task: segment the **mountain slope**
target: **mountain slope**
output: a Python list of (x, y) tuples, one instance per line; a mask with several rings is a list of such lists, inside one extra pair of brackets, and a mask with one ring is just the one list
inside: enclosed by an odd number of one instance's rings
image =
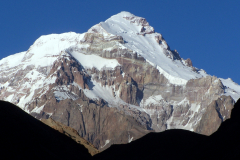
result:
[(50, 117), (54, 120), (75, 129), (81, 137), (92, 143), (99, 151), (104, 150), (113, 144), (129, 143), (150, 132), (159, 132), (170, 129), (183, 129), (206, 135), (210, 135), (216, 131), (222, 122), (231, 117), (231, 110), (235, 102), (240, 96), (240, 86), (229, 79), (226, 80), (208, 75), (204, 71), (193, 66), (190, 59), (183, 60), (176, 50), (172, 51), (161, 34), (157, 33), (144, 18), (135, 16), (127, 12), (121, 12), (100, 23), (93, 26), (85, 33), (79, 34), (72, 32), (42, 36), (26, 51), (5, 58), (0, 61), (0, 99), (14, 103), (37, 119), (46, 119)]

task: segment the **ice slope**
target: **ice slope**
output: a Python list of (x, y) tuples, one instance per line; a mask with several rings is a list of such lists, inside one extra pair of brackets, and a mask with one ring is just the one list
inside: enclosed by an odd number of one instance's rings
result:
[(72, 32), (67, 32), (69, 33), (58, 34), (54, 34), (43, 36), (42, 36), (38, 39), (35, 42), (29, 49), (27, 52), (26, 56), (30, 56), (25, 60), (26, 65), (34, 64), (36, 66), (42, 66), (40, 67), (52, 65), (55, 60), (57, 59), (60, 54), (60, 52), (65, 50), (65, 49), (77, 44), (83, 38), (84, 34), (79, 34)]
[(235, 101), (236, 103), (237, 101), (240, 97), (240, 85), (236, 84), (238, 83), (233, 82), (231, 78), (226, 79), (220, 78), (219, 78), (223, 84), (226, 88), (225, 89), (225, 93), (223, 94), (228, 96), (230, 95)]
[(13, 55), (7, 56), (9, 57), (4, 58), (1, 60), (0, 61), (0, 71), (3, 71), (9, 68), (12, 68), (18, 66), (20, 63), (21, 65), (21, 62), (26, 53), (27, 52), (19, 52), (21, 53), (17, 53)]
[(85, 69), (87, 68), (91, 68), (90, 69), (94, 67), (99, 70), (104, 69), (102, 68), (107, 69), (113, 69), (117, 66), (121, 66), (120, 65), (116, 59), (109, 59), (103, 58), (99, 56), (95, 55), (86, 55), (82, 53), (76, 52), (75, 53), (74, 51), (70, 53), (74, 58), (78, 60)]
[(36, 67), (43, 67), (52, 65), (53, 63), (58, 57), (61, 53), (61, 51), (63, 51), (71, 46), (76, 45), (77, 45), (84, 36), (84, 34), (79, 34), (72, 32), (67, 32), (69, 33), (44, 35), (37, 39), (34, 43), (27, 51), (8, 56), (9, 57), (3, 58), (0, 62), (0, 70), (6, 70), (6, 69), (15, 67), (21, 65), (23, 70), (26, 66), (33, 65)]
[(144, 35), (139, 35), (141, 26), (134, 24), (122, 17), (138, 17), (128, 12), (122, 12), (118, 14), (111, 17), (104, 22), (101, 22), (100, 25), (108, 32), (114, 35), (118, 35), (123, 37), (126, 42), (124, 46), (136, 52), (145, 58), (149, 62), (153, 65), (157, 67), (160, 72), (164, 74), (166, 78), (168, 78), (171, 83), (178, 85), (184, 85), (190, 79), (195, 78), (199, 78), (203, 76), (201, 73), (197, 73), (191, 70), (191, 68), (184, 65), (178, 60), (172, 60), (164, 55), (164, 48), (166, 49), (167, 46), (160, 46), (155, 39), (155, 36), (160, 35), (159, 33), (153, 33)]

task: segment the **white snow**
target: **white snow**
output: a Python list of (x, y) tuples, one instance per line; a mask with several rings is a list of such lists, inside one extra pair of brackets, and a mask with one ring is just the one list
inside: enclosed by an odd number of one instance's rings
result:
[(80, 109), (79, 109), (82, 113), (82, 109), (83, 105), (78, 104), (78, 105)]
[(13, 55), (11, 55), (7, 57), (0, 60), (0, 71), (3, 71), (9, 68), (12, 68), (17, 66), (20, 65), (23, 58), (26, 52), (19, 52), (21, 53), (17, 53)]
[(54, 90), (54, 94), (57, 100), (59, 100), (72, 99), (68, 96), (67, 92), (55, 91)]
[(123, 78), (125, 75), (124, 71), (122, 74)]
[(149, 98), (144, 101), (143, 99), (140, 103), (140, 105), (141, 107), (146, 106), (150, 104), (155, 104), (153, 105), (158, 104), (159, 104), (162, 99), (163, 101), (163, 97), (160, 95), (153, 95), (155, 96), (150, 96)]
[(206, 73), (207, 72), (202, 69), (201, 68), (198, 72), (204, 77), (205, 77), (210, 75)]
[(57, 86), (51, 89), (55, 91), (53, 92), (55, 97), (58, 101), (68, 99), (77, 100), (79, 98), (74, 92), (70, 92), (69, 88), (69, 84), (68, 86), (64, 85), (60, 85), (62, 86)]
[[(176, 118), (172, 116), (166, 121), (167, 125), (167, 129), (183, 129), (191, 131), (193, 131), (193, 127), (201, 118), (201, 114), (199, 114), (197, 118), (192, 122), (190, 123), (191, 120), (194, 116), (196, 111), (197, 112), (199, 113), (199, 109), (201, 108), (201, 105), (196, 103), (193, 103), (189, 105), (191, 106), (186, 114), (182, 115), (183, 116), (186, 118), (189, 118), (188, 123), (183, 126), (182, 124), (185, 119), (184, 119), (181, 121)], [(183, 99), (183, 100), (178, 103), (175, 104), (178, 105), (183, 105), (185, 106), (190, 103), (188, 99), (186, 98)], [(189, 117), (188, 115), (190, 111), (193, 111), (191, 115), (190, 113)], [(173, 126), (172, 126), (169, 124), (173, 123)]]
[(159, 45), (155, 39), (155, 36), (160, 35), (159, 33), (146, 34), (145, 36), (137, 35), (137, 33), (140, 33), (140, 26), (134, 23), (130, 23), (130, 21), (122, 17), (138, 17), (128, 12), (122, 12), (118, 14), (111, 17), (104, 22), (99, 23), (103, 28), (105, 30), (109, 33), (122, 36), (127, 43), (124, 44), (124, 46), (138, 53), (159, 70), (159, 72), (163, 74), (168, 78), (171, 83), (178, 85), (182, 85), (186, 84), (187, 80), (194, 78), (199, 78), (203, 76), (201, 73), (197, 73), (193, 71), (190, 67), (185, 66), (180, 60), (174, 60), (174, 61), (167, 57), (163, 53), (166, 48), (167, 47), (163, 45)]
[(103, 146), (101, 146), (101, 148), (105, 147), (109, 142), (110, 144), (111, 138), (110, 140), (106, 140), (105, 143), (105, 145)]
[(6, 101), (7, 101), (11, 102), (14, 96), (14, 94), (12, 94), (8, 96), (5, 100)]
[[(48, 116), (49, 114), (49, 117), (51, 117), (53, 113), (49, 113), (45, 112)], [(40, 118), (40, 120), (41, 120), (41, 119)]]
[(43, 110), (44, 106), (44, 105), (40, 107), (37, 107), (37, 106), (30, 112), (39, 113)]
[(56, 34), (44, 35), (37, 39), (34, 43), (27, 51), (15, 54), (7, 57), (0, 60), (0, 70), (6, 70), (4, 69), (15, 67), (20, 65), (24, 67), (22, 68), (23, 70), (26, 66), (33, 65), (37, 68), (38, 67), (40, 67), (51, 66), (61, 53), (61, 51), (63, 51), (71, 46), (76, 45), (77, 45), (84, 36), (84, 34), (79, 34), (72, 32), (67, 32), (69, 33)]
[(187, 80), (177, 77), (175, 77), (168, 73), (164, 71), (161, 67), (157, 66), (157, 68), (159, 71), (161, 73), (168, 79), (170, 83), (178, 85), (183, 85), (184, 83), (184, 86), (187, 82)]
[(45, 66), (49, 66), (53, 64), (53, 63), (58, 57), (61, 53), (61, 51), (64, 51), (65, 49), (70, 47), (70, 46), (78, 44), (82, 38), (83, 38), (84, 34), (79, 34), (72, 32), (68, 32), (70, 33), (56, 34), (52, 34), (44, 36), (42, 36), (36, 40), (34, 44), (30, 47), (25, 56), (27, 59), (24, 61), (26, 66), (32, 64), (36, 66), (41, 66), (41, 67)]
[(240, 85), (236, 84), (238, 83), (233, 82), (231, 78), (226, 79), (220, 78), (219, 78), (223, 84), (225, 87), (226, 85), (226, 87), (224, 95), (228, 96), (230, 95), (235, 101), (236, 103), (237, 101), (240, 97)]
[(192, 102), (191, 107), (190, 109), (194, 112), (198, 112), (201, 106), (200, 104), (193, 103)]
[(131, 137), (131, 139), (129, 134), (128, 143), (131, 143), (132, 142), (134, 137)]
[(95, 55), (85, 55), (85, 54), (78, 52), (74, 51), (71, 53), (70, 54), (81, 63), (84, 68), (91, 68), (95, 67), (96, 69), (100, 70), (104, 68), (105, 69), (113, 69), (117, 66), (121, 66), (120, 65), (116, 59), (109, 59), (103, 58), (99, 56)]
[(189, 104), (189, 101), (186, 97), (176, 105), (182, 105), (187, 106), (185, 105)]

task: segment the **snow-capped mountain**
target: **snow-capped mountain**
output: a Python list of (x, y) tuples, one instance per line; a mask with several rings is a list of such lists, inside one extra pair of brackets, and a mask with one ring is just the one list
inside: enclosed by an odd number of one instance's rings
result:
[(235, 102), (240, 96), (240, 86), (229, 79), (223, 79), (208, 75), (204, 70), (193, 67), (190, 59), (183, 60), (176, 50), (171, 50), (161, 34), (156, 32), (144, 18), (136, 16), (128, 12), (122, 12), (100, 23), (93, 26), (85, 33), (80, 34), (72, 32), (60, 34), (54, 34), (42, 36), (36, 40), (32, 46), (25, 52), (18, 53), (5, 58), (0, 61), (0, 99), (11, 102), (17, 105), (28, 113), (39, 119), (51, 117), (51, 118), (77, 130), (81, 136), (95, 145), (99, 150), (103, 150), (115, 143), (128, 143), (150, 132), (159, 132), (168, 129), (178, 128), (190, 130), (202, 134), (209, 135), (216, 131), (222, 122), (230, 117), (231, 111)]

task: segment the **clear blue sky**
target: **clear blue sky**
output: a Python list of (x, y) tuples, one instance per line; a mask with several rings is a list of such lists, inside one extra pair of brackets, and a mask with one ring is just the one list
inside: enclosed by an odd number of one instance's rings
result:
[(60, 0), (23, 0), (19, 1), (11, 0), (2, 0), (0, 3), (0, 42), (1, 46), (0, 59), (12, 54), (27, 50), (39, 36), (54, 33), (60, 33), (72, 31), (79, 33), (85, 32), (92, 26), (122, 11), (128, 11), (138, 16), (146, 18), (150, 25), (154, 27), (156, 32), (161, 33), (172, 49), (177, 49), (183, 59), (190, 58), (195, 67), (204, 69), (209, 74), (224, 78), (231, 78), (240, 85), (240, 48), (240, 0), (166, 0), (123, 0), (119, 1), (101, 0), (70, 0), (66, 1)]

